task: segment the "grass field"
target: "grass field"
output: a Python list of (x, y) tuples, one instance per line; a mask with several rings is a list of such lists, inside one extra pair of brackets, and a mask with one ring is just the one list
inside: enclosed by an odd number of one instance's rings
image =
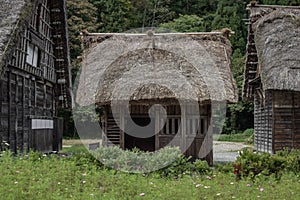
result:
[(20, 157), (12, 157), (7, 154), (0, 159), (0, 191), (1, 199), (89, 199), (170, 199), (274, 199), (297, 199), (300, 195), (300, 181), (299, 177), (289, 174), (285, 174), (280, 182), (276, 182), (272, 177), (259, 179), (255, 182), (246, 180), (236, 181), (234, 174), (230, 172), (226, 173), (215, 171), (211, 175), (207, 176), (186, 175), (179, 179), (167, 178), (161, 178), (154, 173), (150, 175), (134, 174), (129, 174), (106, 169), (99, 169), (94, 165), (85, 164), (80, 161), (65, 157), (59, 158), (54, 156), (48, 157), (41, 157), (36, 154)]

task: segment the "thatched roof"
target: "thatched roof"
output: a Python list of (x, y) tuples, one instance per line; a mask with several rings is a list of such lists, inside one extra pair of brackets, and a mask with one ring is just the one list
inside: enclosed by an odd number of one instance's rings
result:
[[(254, 42), (256, 47), (258, 64), (255, 71), (256, 75), (254, 79), (250, 80), (250, 71), (251, 71), (249, 63), (246, 64), (244, 90), (244, 97), (251, 98), (252, 95), (249, 89), (251, 86), (251, 81), (260, 78), (262, 86), (264, 90), (281, 90), (300, 91), (300, 11), (300, 7), (272, 6), (265, 6), (255, 5), (249, 7), (250, 13), (250, 24), (254, 37)], [(248, 52), (248, 61), (253, 60), (250, 56), (254, 56)]]
[(16, 34), (16, 29), (18, 28), (19, 24), (18, 24), (20, 16), (23, 10), (25, 4), (25, 0), (0, 0), (0, 75), (4, 64), (4, 59), (5, 55), (9, 54), (9, 52), (11, 49), (10, 47), (14, 45), (13, 42), (14, 42), (12, 36)]
[(93, 34), (86, 33), (83, 38), (84, 51), (83, 64), (80, 75), (78, 78), (78, 87), (76, 99), (77, 103), (81, 105), (87, 105), (95, 103), (105, 104), (115, 100), (132, 100), (137, 101), (142, 100), (173, 99), (206, 101), (212, 100), (233, 102), (237, 102), (237, 89), (231, 73), (231, 46), (229, 40), (218, 33), (197, 33), (183, 34), (179, 33), (169, 34)]

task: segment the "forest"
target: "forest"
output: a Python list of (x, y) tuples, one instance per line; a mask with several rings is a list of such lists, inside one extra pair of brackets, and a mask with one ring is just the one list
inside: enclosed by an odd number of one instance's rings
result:
[[(232, 61), (232, 71), (238, 87), (239, 93), (239, 103), (228, 105), (227, 117), (223, 130), (223, 134), (239, 133), (249, 128), (253, 128), (253, 106), (251, 102), (246, 102), (242, 101), (242, 92), (247, 34), (247, 26), (245, 22), (247, 18), (247, 12), (246, 8), (250, 1), (248, 0), (67, 0), (67, 11), (72, 75), (74, 81), (77, 73), (80, 69), (81, 63), (80, 57), (82, 53), (80, 35), (81, 31), (109, 33), (121, 33), (133, 29), (145, 27), (160, 27), (180, 32), (206, 32), (228, 28), (236, 33), (230, 37), (233, 50)], [(300, 0), (260, 0), (256, 3), (270, 5), (279, 5), (300, 6)], [(72, 112), (60, 113), (66, 118)], [(65, 136), (74, 136), (75, 131), (71, 131)], [(69, 130), (74, 130), (71, 126), (69, 124)], [(71, 123), (73, 117), (69, 117)]]

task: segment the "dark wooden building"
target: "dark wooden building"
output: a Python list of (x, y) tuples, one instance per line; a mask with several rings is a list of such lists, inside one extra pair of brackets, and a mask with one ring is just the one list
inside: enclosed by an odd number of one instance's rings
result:
[(1, 1), (0, 10), (0, 102), (0, 142), (5, 142), (9, 143), (9, 148), (14, 152), (20, 151), (23, 152), (31, 149), (43, 152), (57, 151), (61, 148), (62, 132), (62, 120), (56, 117), (57, 109), (69, 107), (71, 103), (70, 77), (68, 51), (68, 41), (67, 37), (65, 1), (61, 0), (11, 0), (9, 1)]
[(254, 110), (255, 122), (255, 149), (259, 151), (274, 153), (279, 150), (286, 149), (300, 149), (300, 47), (300, 7), (275, 6), (259, 5), (254, 3), (248, 6), (249, 14), (249, 25), (247, 51), (247, 57), (245, 69), (244, 90), (244, 99), (254, 101), (255, 111)]
[(167, 146), (179, 146), (186, 155), (208, 160), (211, 165), (213, 161), (212, 148), (213, 150), (212, 136), (213, 130), (212, 117), (221, 106), (229, 102), (237, 102), (237, 89), (231, 73), (231, 46), (229, 40), (219, 33), (160, 33), (148, 32), (148, 34), (117, 34), (85, 33), (83, 37), (84, 52), (82, 69), (76, 98), (79, 105), (101, 105), (103, 109), (102, 123), (103, 139), (103, 145), (117, 145), (124, 149), (131, 149), (135, 147), (145, 151), (155, 151)]

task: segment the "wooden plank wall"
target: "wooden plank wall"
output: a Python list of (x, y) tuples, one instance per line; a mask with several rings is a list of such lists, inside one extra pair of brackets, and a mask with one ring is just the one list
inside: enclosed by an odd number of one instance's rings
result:
[[(52, 151), (53, 130), (46, 129), (42, 130), (31, 130), (31, 118), (53, 118), (55, 114), (55, 94), (54, 89), (56, 80), (55, 71), (53, 49), (53, 43), (51, 38), (50, 1), (46, 0), (41, 0), (32, 14), (32, 19), (27, 26), (25, 25), (22, 32), (18, 35), (16, 48), (10, 59), (6, 61), (6, 67), (4, 72), (0, 78), (0, 140), (10, 142), (10, 148), (13, 152), (22, 151), (27, 151), (31, 148), (43, 151)], [(29, 44), (38, 48), (38, 62), (37, 66), (33, 66), (27, 63), (28, 49)]]
[(273, 111), (272, 102), (272, 93), (268, 91), (264, 93), (264, 97), (256, 93), (254, 99), (254, 129), (255, 133), (254, 138), (254, 149), (258, 151), (265, 152), (273, 153), (272, 142), (272, 129), (273, 125), (272, 116)]
[(274, 142), (273, 147), (275, 152), (279, 150), (286, 149), (300, 149), (300, 92), (282, 91), (273, 91), (274, 101)]
[[(155, 146), (157, 150), (166, 146), (178, 146), (185, 150), (185, 154), (188, 156), (191, 156), (195, 158), (199, 158), (200, 154), (200, 149), (208, 130), (210, 116), (211, 114), (209, 105), (203, 105), (199, 107), (201, 117), (191, 115), (193, 108), (190, 106), (186, 106), (182, 110), (179, 105), (164, 105), (168, 115), (167, 120), (164, 125), (163, 128), (156, 137)], [(104, 115), (102, 120), (103, 138), (103, 144), (107, 146), (118, 145), (122, 148), (124, 148), (124, 134), (116, 122), (122, 123), (121, 117), (114, 118), (110, 107), (106, 106), (104, 109)], [(130, 107), (131, 117), (148, 117), (148, 112), (152, 104), (149, 105), (145, 104), (140, 104), (138, 105), (131, 105)], [(206, 140), (205, 145), (208, 145), (209, 151), (205, 158), (212, 164), (213, 155), (212, 154), (212, 136), (210, 140)], [(164, 121), (159, 118), (161, 113), (157, 113), (155, 117), (160, 119), (156, 120), (156, 127), (163, 125)], [(186, 120), (182, 124), (181, 118), (182, 114), (185, 116)], [(199, 126), (195, 133), (194, 131), (197, 126)], [(190, 143), (189, 147), (185, 146)], [(123, 123), (126, 123), (126, 118), (125, 120)], [(120, 108), (120, 113), (122, 109)], [(185, 114), (182, 113), (183, 110)]]

